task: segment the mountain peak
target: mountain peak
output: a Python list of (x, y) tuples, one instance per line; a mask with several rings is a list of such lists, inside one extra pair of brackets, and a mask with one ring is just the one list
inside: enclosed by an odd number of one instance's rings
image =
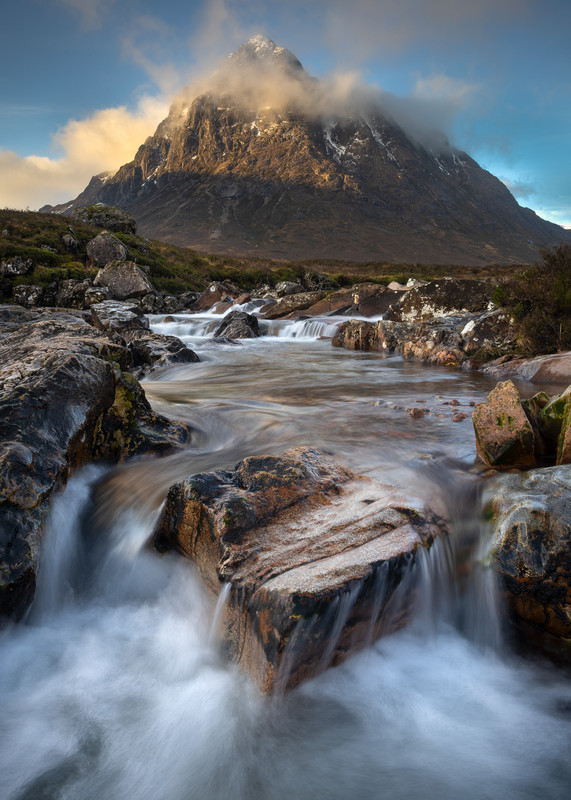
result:
[(240, 65), (252, 65), (257, 63), (265, 66), (272, 65), (290, 71), (296, 72), (303, 71), (303, 67), (301, 63), (292, 52), (285, 48), (276, 44), (270, 37), (260, 34), (256, 34), (245, 43), (241, 44), (236, 51), (228, 56), (229, 60)]

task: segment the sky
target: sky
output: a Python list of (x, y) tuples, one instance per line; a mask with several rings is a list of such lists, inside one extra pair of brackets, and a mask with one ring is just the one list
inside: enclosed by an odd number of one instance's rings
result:
[(293, 52), (311, 75), (344, 86), (349, 93), (362, 85), (381, 89), (387, 101), (440, 127), (453, 143), (506, 183), (521, 204), (554, 222), (571, 227), (571, 0), (273, 0), (62, 0), (21, 0), (3, 8), (0, 54), (0, 207), (35, 209), (74, 198), (95, 174), (117, 168), (128, 161), (166, 115), (171, 99), (185, 86), (214, 69), (222, 58), (251, 36), (261, 32)]

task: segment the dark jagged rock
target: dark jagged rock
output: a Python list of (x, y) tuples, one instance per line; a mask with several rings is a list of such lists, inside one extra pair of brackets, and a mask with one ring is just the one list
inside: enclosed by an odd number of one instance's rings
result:
[(149, 323), (139, 305), (135, 303), (121, 302), (112, 300), (108, 300), (100, 303), (96, 303), (91, 306), (91, 316), (92, 324), (100, 330), (122, 334), (127, 331), (143, 329), (148, 331)]
[[(281, 455), (246, 458), (233, 470), (195, 475), (172, 487), (153, 537), (155, 545), (161, 551), (173, 549), (194, 560), (205, 583), (217, 594), (229, 582), (231, 594), (226, 621), (226, 644), (230, 656), (244, 668), (264, 691), (290, 688), (339, 661), (372, 639), (406, 623), (412, 585), (402, 584), (419, 546), (429, 547), (435, 537), (447, 530), (443, 518), (418, 500), (412, 501), (393, 488), (352, 474), (324, 453), (310, 448), (292, 448)], [(403, 605), (390, 606), (394, 591), (399, 584), (404, 597)]]
[(514, 324), (509, 314), (499, 309), (494, 309), (468, 322), (461, 331), (462, 339), (462, 349), (466, 356), (471, 357), (477, 354), (483, 359), (500, 352), (504, 354), (510, 350), (515, 350), (516, 344), (516, 333)]
[(65, 483), (70, 473), (79, 466), (96, 459), (121, 460), (131, 455), (168, 449), (184, 444), (189, 438), (185, 425), (174, 423), (152, 411), (138, 382), (126, 370), (132, 363), (130, 351), (89, 325), (67, 314), (58, 314), (29, 322), (22, 321), (0, 340), (0, 588), (0, 616), (22, 616), (33, 597), (42, 535), (42, 521), (52, 494)]
[(97, 274), (93, 285), (107, 288), (110, 292), (113, 299), (122, 301), (132, 298), (140, 298), (154, 291), (154, 287), (144, 273), (134, 262), (115, 260), (107, 263)]
[(230, 339), (236, 339), (255, 338), (261, 335), (259, 328), (258, 320), (255, 316), (243, 311), (231, 311), (226, 315), (214, 334), (215, 337), (224, 337)]
[(72, 279), (63, 280), (58, 283), (58, 289), (56, 297), (56, 305), (61, 307), (70, 308), (84, 309), (86, 304), (85, 301), (87, 291), (92, 288), (92, 284), (91, 280), (87, 279), (80, 281)]
[(513, 621), (526, 640), (559, 657), (563, 655), (571, 662), (571, 472), (567, 466), (533, 470), (521, 475), (505, 475), (494, 485), (489, 506), (493, 519), (494, 538), (493, 551), (494, 566), (500, 577), (503, 591)]
[(123, 331), (123, 336), (133, 357), (133, 364), (137, 371), (137, 376), (141, 377), (151, 369), (170, 366), (176, 364), (200, 362), (199, 358), (194, 351), (189, 348), (177, 337), (159, 334), (139, 329)]
[(20, 285), (13, 288), (13, 298), (16, 303), (27, 308), (31, 308), (43, 305), (45, 301), (46, 292), (44, 287), (33, 285)]
[(86, 250), (89, 266), (103, 267), (108, 263), (112, 261), (121, 261), (126, 259), (127, 255), (127, 249), (123, 243), (116, 237), (108, 231), (104, 231), (91, 240), (87, 246)]

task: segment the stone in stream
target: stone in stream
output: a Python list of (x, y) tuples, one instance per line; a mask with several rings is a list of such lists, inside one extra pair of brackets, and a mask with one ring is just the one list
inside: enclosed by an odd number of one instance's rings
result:
[(500, 577), (507, 605), (516, 626), (528, 640), (559, 656), (566, 652), (567, 658), (571, 660), (571, 471), (569, 467), (552, 467), (532, 470), (523, 474), (503, 475), (495, 485), (489, 507), (493, 521), (494, 539), (492, 554), (495, 568)]
[[(293, 448), (278, 456), (261, 456), (244, 459), (232, 470), (194, 475), (171, 487), (152, 540), (159, 551), (175, 550), (194, 561), (206, 585), (218, 595), (225, 584), (230, 584), (230, 600), (227, 607), (225, 637), (228, 654), (244, 668), (263, 691), (286, 690), (324, 670), (383, 633), (395, 630), (407, 622), (413, 581), (406, 582), (417, 546), (430, 547), (435, 537), (447, 531), (444, 517), (418, 500), (409, 501), (399, 490), (353, 474), (322, 452), (311, 448)], [(400, 586), (403, 596), (402, 603), (395, 600), (395, 589)]]
[(475, 407), (472, 416), (476, 438), (476, 448), (479, 456), (488, 466), (498, 469), (523, 468), (535, 466), (535, 438), (533, 429), (523, 409), (518, 392), (512, 380), (497, 384), (485, 401)]
[(6, 329), (0, 331), (0, 617), (22, 617), (33, 597), (43, 532), (43, 520), (52, 494), (64, 485), (71, 472), (82, 465), (98, 459), (117, 461), (136, 454), (164, 451), (185, 444), (189, 438), (188, 429), (153, 412), (138, 381), (126, 371), (131, 366), (131, 354), (127, 348), (70, 314), (60, 313), (29, 321), (21, 308), (18, 315), (7, 316)]
[(136, 373), (139, 379), (152, 368), (166, 367), (175, 364), (179, 364), (199, 362), (199, 358), (194, 351), (189, 348), (177, 337), (154, 333), (147, 330), (137, 328), (132, 330), (123, 331), (122, 334), (133, 357), (133, 366), (137, 368)]
[(257, 317), (244, 311), (232, 311), (226, 315), (217, 329), (214, 334), (215, 337), (225, 337), (229, 339), (234, 339), (255, 338), (261, 336)]

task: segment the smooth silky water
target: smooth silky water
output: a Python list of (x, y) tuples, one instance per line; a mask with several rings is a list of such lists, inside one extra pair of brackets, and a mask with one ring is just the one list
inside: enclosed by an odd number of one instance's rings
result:
[[(503, 642), (494, 576), (479, 566), (486, 554), (487, 532), (480, 522), (480, 475), (475, 467), (471, 419), (452, 423), (453, 411), (466, 413), (494, 384), (481, 375), (458, 370), (423, 367), (394, 357), (340, 350), (315, 337), (331, 335), (335, 319), (307, 323), (264, 323), (268, 336), (236, 345), (212, 340), (220, 316), (152, 318), (154, 330), (178, 335), (195, 348), (203, 361), (154, 374), (144, 387), (155, 408), (193, 427), (193, 447), (162, 459), (144, 459), (114, 468), (90, 467), (75, 476), (52, 504), (36, 599), (26, 621), (7, 629), (0, 638), (0, 797), (12, 800), (228, 800), (308, 800), (349, 798), (503, 800), (568, 798), (571, 784), (571, 691), (565, 675), (551, 666), (514, 656)], [(191, 564), (174, 555), (159, 556), (146, 546), (169, 485), (191, 473), (231, 466), (248, 454), (277, 453), (297, 444), (326, 448), (352, 469), (398, 485), (411, 495), (443, 498), (455, 530), (450, 543), (439, 542), (410, 568), (419, 599), (411, 627), (375, 643), (287, 695), (263, 696), (235, 666), (225, 663), (219, 651), (219, 625), (227, 590), (216, 605), (205, 592)], [(337, 628), (350, 610), (351, 594), (339, 598)], [(384, 571), (380, 567), (375, 584), (381, 606)], [(425, 408), (425, 417), (412, 420), (406, 409)]]

